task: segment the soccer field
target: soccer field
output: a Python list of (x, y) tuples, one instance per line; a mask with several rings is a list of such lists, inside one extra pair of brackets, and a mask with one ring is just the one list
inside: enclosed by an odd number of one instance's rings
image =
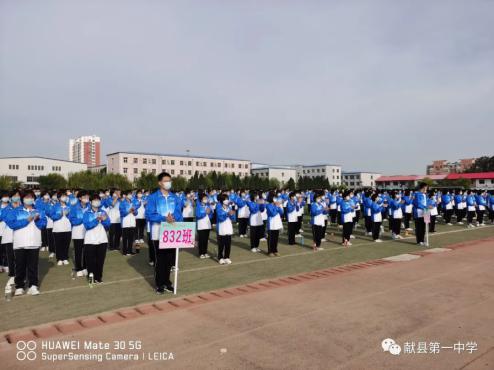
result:
[[(180, 253), (178, 296), (201, 292), (243, 284), (259, 280), (304, 272), (351, 263), (396, 255), (423, 249), (415, 244), (415, 237), (412, 235), (400, 241), (391, 241), (389, 231), (384, 234), (382, 243), (374, 243), (370, 236), (364, 236), (362, 226), (354, 232), (356, 237), (353, 241), (353, 246), (346, 248), (341, 246), (341, 231), (334, 227), (328, 227), (327, 243), (323, 243), (324, 250), (313, 253), (310, 233), (310, 225), (304, 224), (305, 234), (304, 245), (288, 246), (286, 230), (281, 234), (279, 248), (281, 257), (268, 257), (266, 242), (261, 242), (262, 253), (254, 253), (250, 252), (249, 239), (233, 238), (231, 257), (233, 265), (220, 265), (213, 259), (199, 259), (194, 251), (185, 250)], [(41, 295), (13, 297), (11, 301), (2, 300), (0, 304), (3, 319), (0, 324), (0, 331), (29, 326), (102, 312), (118, 308), (175, 297), (170, 293), (158, 297), (154, 292), (153, 269), (147, 264), (148, 251), (145, 247), (140, 253), (132, 257), (124, 257), (118, 252), (108, 252), (105, 263), (103, 279), (104, 284), (90, 288), (84, 278), (71, 279), (72, 266), (56, 266), (54, 260), (48, 260), (48, 252), (41, 252), (40, 263), (40, 277)], [(431, 234), (430, 248), (441, 247), (465, 241), (482, 239), (494, 235), (494, 227), (489, 225), (481, 228), (468, 229), (463, 226), (453, 226), (437, 225), (435, 234)], [(212, 256), (216, 255), (215, 233), (211, 233), (209, 251)], [(0, 284), (5, 285), (7, 278), (3, 273), (0, 277)]]

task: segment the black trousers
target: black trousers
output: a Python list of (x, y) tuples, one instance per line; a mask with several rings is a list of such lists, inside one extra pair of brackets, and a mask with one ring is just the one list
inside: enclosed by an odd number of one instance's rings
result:
[(122, 231), (121, 224), (119, 223), (111, 223), (109, 231), (109, 249), (112, 250), (119, 250), (120, 248), (120, 240), (122, 235)]
[(265, 238), (267, 237), (266, 231), (267, 229), (267, 220), (265, 220), (263, 221), (262, 230), (262, 237)]
[(69, 260), (69, 249), (71, 238), (71, 232), (69, 231), (67, 232), (53, 232), (53, 236), (55, 243), (56, 257), (57, 261)]
[(337, 209), (330, 209), (329, 213), (330, 217), (330, 221), (332, 224), (336, 224), (337, 222)]
[(123, 255), (130, 254), (133, 252), (132, 250), (134, 239), (135, 232), (135, 228), (133, 227), (124, 227), (126, 228), (122, 228), (122, 243), (123, 241), (122, 248), (122, 253)]
[(231, 244), (231, 235), (219, 235), (217, 236), (218, 246), (218, 259), (223, 259), (230, 258)]
[(239, 235), (246, 235), (248, 222), (248, 218), (238, 218), (238, 225)]
[(352, 222), (344, 222), (343, 225), (342, 242), (349, 241), (352, 234), (354, 223)]
[(8, 276), (11, 277), (15, 276), (15, 257), (13, 247), (13, 243), (6, 243), (2, 245), (4, 245), (6, 249), (6, 253), (8, 266), (9, 268), (9, 272)]
[[(8, 266), (7, 254), (6, 249), (6, 244), (0, 244), (0, 266)], [(0, 237), (0, 243), (1, 241), (1, 235)]]
[(324, 238), (325, 237), (328, 223), (328, 222), (327, 218), (324, 222), (323, 231), (322, 237)]
[(373, 222), (372, 227), (372, 234), (373, 240), (375, 240), (379, 239), (380, 231), (380, 229), (382, 222)]
[(494, 222), (494, 210), (492, 209), (490, 209), (489, 212), (489, 220), (492, 222)]
[(39, 248), (32, 249), (14, 249), (15, 259), (15, 273), (15, 283), (16, 289), (24, 288), (26, 281), (26, 276), (27, 274), (28, 287), (35, 286), (39, 286), (38, 275)]
[(390, 227), (392, 231), (393, 234), (398, 235), (400, 234), (401, 230), (401, 223), (402, 219), (400, 218), (390, 218)]
[(429, 232), (434, 233), (435, 231), (436, 220), (436, 216), (432, 216), (431, 214), (429, 228)]
[(467, 214), (467, 220), (468, 224), (471, 224), (473, 222), (473, 218), (475, 217), (476, 212), (474, 211), (468, 211)]
[(415, 218), (415, 224), (416, 242), (419, 243), (423, 243), (425, 239), (425, 225), (424, 218), (422, 217), (418, 218)]
[(461, 222), (465, 216), (466, 212), (466, 210), (464, 209), (456, 209), (456, 220), (457, 222)]
[(84, 239), (73, 239), (74, 251), (74, 258), (75, 270), (77, 271), (81, 271), (85, 269), (86, 263), (85, 265), (84, 250)]
[(55, 245), (54, 237), (53, 235), (52, 228), (47, 228), (46, 231), (47, 232), (48, 244), (49, 252), (51, 253), (55, 253), (56, 250)]
[(268, 253), (278, 253), (278, 248), (279, 230), (268, 230)]
[(364, 216), (364, 220), (366, 232), (368, 233), (372, 232), (372, 220), (371, 216)]
[(198, 243), (199, 255), (207, 254), (209, 236), (210, 232), (210, 229), (205, 229), (201, 230), (198, 230)]
[(183, 220), (183, 222), (193, 222), (194, 220), (194, 218), (192, 217), (184, 217)]
[(483, 210), (477, 210), (477, 222), (480, 224), (484, 223), (483, 222), (484, 215), (485, 211)]
[(302, 230), (303, 222), (303, 214), (299, 216), (298, 217), (297, 228), (297, 232), (298, 234), (299, 230)]
[(289, 245), (293, 245), (296, 244), (295, 241), (295, 236), (298, 232), (298, 222), (288, 222), (288, 243)]
[(107, 243), (97, 244), (99, 245), (89, 244), (85, 244), (84, 247), (85, 257), (87, 265), (88, 274), (93, 273), (95, 282), (96, 281), (102, 282), (102, 279), (104, 262), (106, 257)]
[(154, 266), (155, 278), (155, 283), (157, 288), (160, 288), (172, 286), (172, 282), (170, 280), (170, 272), (171, 268), (175, 263), (175, 249), (159, 249), (159, 241), (157, 240), (152, 241), (154, 247), (155, 255), (155, 262)]
[(148, 248), (149, 262), (155, 262), (155, 249), (154, 244), (151, 238), (151, 234), (148, 234), (148, 241), (147, 239)]
[(409, 229), (410, 227), (410, 222), (412, 215), (411, 213), (405, 213), (404, 218), (404, 223), (405, 229)]
[(136, 235), (135, 235), (137, 240), (144, 240), (144, 231), (146, 223), (146, 220), (144, 219), (136, 219)]
[(250, 225), (250, 245), (251, 249), (254, 248), (258, 248), (260, 243), (260, 240), (263, 236), (262, 232), (263, 228), (263, 225), (255, 226)]
[(445, 209), (444, 212), (444, 219), (445, 223), (449, 223), (451, 222), (451, 218), (453, 213), (453, 209)]
[(323, 236), (323, 226), (317, 225), (312, 225), (312, 228), (313, 240), (316, 245), (316, 247), (320, 247), (321, 243), (321, 240)]
[(42, 247), (48, 247), (48, 229), (45, 228), (41, 230), (42, 242)]

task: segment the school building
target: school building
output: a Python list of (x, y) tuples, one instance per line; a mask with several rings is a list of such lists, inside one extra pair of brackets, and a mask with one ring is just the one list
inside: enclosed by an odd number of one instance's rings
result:
[(196, 172), (205, 175), (212, 172), (227, 174), (235, 174), (241, 177), (249, 176), (251, 169), (251, 161), (247, 160), (230, 158), (224, 158), (208, 156), (194, 156), (158, 153), (134, 152), (116, 152), (107, 154), (107, 173), (116, 173), (124, 175), (131, 181), (141, 176), (141, 173), (149, 173), (158, 174), (165, 171), (169, 173), (173, 176), (181, 176), (187, 179), (191, 178)]
[(343, 184), (350, 188), (368, 188), (376, 186), (376, 181), (381, 175), (380, 173), (356, 171), (350, 172), (342, 172), (342, 178)]
[(35, 186), (39, 185), (38, 181), (39, 177), (53, 173), (56, 173), (61, 175), (67, 179), (69, 174), (87, 170), (87, 165), (84, 163), (80, 163), (64, 160), (35, 156), (29, 157), (6, 157), (0, 158), (0, 175), (4, 175), (9, 177), (14, 181), (19, 182), (25, 186)]
[(297, 181), (297, 171), (293, 168), (286, 166), (269, 166), (265, 167), (261, 166), (261, 167), (252, 168), (251, 173), (253, 175), (257, 175), (261, 178), (274, 179), (278, 180), (281, 186), (284, 186), (291, 178), (295, 181)]
[(301, 165), (295, 166), (297, 173), (297, 179), (303, 177), (307, 177), (311, 178), (318, 177), (322, 176), (328, 179), (330, 185), (334, 185), (336, 186), (341, 185), (342, 181), (342, 168), (340, 165), (328, 164), (320, 164), (318, 165)]

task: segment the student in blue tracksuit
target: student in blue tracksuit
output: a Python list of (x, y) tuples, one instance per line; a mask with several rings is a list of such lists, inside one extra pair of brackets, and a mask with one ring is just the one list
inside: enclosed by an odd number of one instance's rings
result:
[(274, 192), (270, 192), (268, 195), (266, 208), (268, 217), (267, 221), (268, 237), (268, 256), (272, 257), (275, 256), (279, 256), (278, 250), (278, 246), (279, 232), (283, 229), (282, 218), (284, 213), (283, 208), (283, 204), (284, 200), (281, 196), (275, 196)]
[(491, 224), (494, 224), (494, 190), (491, 190), (488, 196), (489, 214), (489, 219), (491, 222)]
[(353, 245), (350, 240), (353, 231), (354, 221), (353, 215), (355, 208), (355, 204), (351, 196), (351, 192), (347, 190), (343, 194), (342, 198), (339, 203), (341, 216), (341, 224), (343, 225), (342, 240), (342, 245), (346, 247)]
[(477, 215), (477, 226), (485, 226), (484, 221), (484, 214), (487, 207), (487, 200), (486, 198), (487, 194), (483, 191), (479, 190), (475, 196), (476, 201), (477, 205), (477, 211), (476, 209)]
[(214, 211), (210, 208), (208, 195), (204, 193), (199, 193), (197, 199), (196, 207), (195, 210), (196, 226), (198, 237), (198, 249), (199, 257), (202, 259), (210, 258), (210, 255), (208, 253), (208, 247), (209, 235), (212, 228), (211, 220)]
[(231, 246), (231, 240), (233, 233), (233, 223), (235, 220), (235, 212), (232, 208), (230, 200), (227, 194), (220, 194), (217, 199), (218, 201), (216, 208), (217, 224), (216, 224), (218, 248), (218, 263), (222, 265), (233, 263), (230, 258)]
[[(48, 191), (42, 191), (39, 198), (35, 200), (35, 205), (36, 209), (43, 210), (47, 216), (48, 216), (50, 205), (51, 207), (50, 201), (51, 197)], [(42, 232), (42, 246), (40, 250), (41, 251), (47, 251), (49, 247), (48, 228), (44, 228), (41, 232)]]
[(444, 215), (444, 220), (446, 224), (450, 226), (452, 225), (451, 220), (451, 219), (453, 212), (453, 198), (449, 190), (447, 190), (442, 194), (441, 199)]
[(462, 221), (465, 216), (466, 212), (465, 205), (465, 198), (462, 190), (456, 190), (454, 197), (455, 208), (456, 216), (456, 220), (458, 225), (463, 225)]
[(473, 218), (475, 217), (477, 204), (476, 205), (476, 201), (475, 194), (470, 190), (468, 190), (467, 193), (466, 199), (467, 215), (467, 219), (468, 227), (471, 228), (476, 226), (473, 223)]
[(263, 223), (262, 214), (265, 209), (265, 204), (262, 192), (258, 192), (252, 200), (247, 201), (247, 205), (249, 208), (250, 215), (249, 216), (250, 242), (251, 252), (256, 253), (261, 252), (261, 249), (259, 247), (260, 241), (263, 237), (263, 229), (264, 225)]
[(249, 213), (249, 208), (247, 205), (248, 197), (245, 190), (241, 189), (240, 195), (236, 195), (233, 200), (236, 205), (238, 209), (237, 213), (239, 237), (243, 238), (247, 238), (247, 227), (249, 219), (250, 214)]
[(402, 239), (401, 232), (401, 225), (403, 214), (402, 206), (404, 202), (401, 198), (401, 193), (398, 191), (392, 193), (390, 198), (388, 202), (390, 209), (390, 228), (392, 231), (392, 239)]
[(145, 211), (146, 197), (143, 193), (143, 189), (138, 189), (136, 192), (136, 201), (138, 205), (137, 207), (136, 224), (136, 244), (140, 245), (144, 244), (144, 231), (146, 226)]
[(22, 195), (22, 201), (23, 205), (11, 210), (7, 216), (7, 224), (13, 231), (13, 248), (15, 257), (15, 296), (23, 295), (26, 282), (26, 275), (29, 288), (26, 294), (35, 295), (39, 294), (38, 264), (39, 260), (39, 251), (42, 242), (41, 237), (41, 231), (46, 225), (46, 217), (43, 210), (37, 210), (34, 205), (35, 201), (35, 196), (33, 190), (26, 190)]
[(288, 245), (295, 245), (295, 237), (298, 232), (298, 223), (299, 207), (297, 201), (295, 192), (290, 192), (286, 207), (288, 231), (287, 230), (288, 238)]
[(382, 215), (384, 210), (385, 212), (388, 203), (384, 203), (382, 198), (375, 192), (371, 197), (372, 204), (371, 207), (372, 220), (373, 224), (372, 231), (372, 235), (374, 242), (383, 242), (380, 238), (380, 234), (382, 222)]
[(2, 239), (6, 224), (4, 220), (8, 211), (10, 204), (10, 198), (7, 191), (2, 191), (0, 196), (1, 200), (0, 207), (0, 272), (9, 272), (6, 243), (2, 243), (1, 239)]
[(129, 190), (130, 191), (123, 191), (122, 194), (123, 196), (119, 204), (119, 208), (121, 224), (122, 234), (122, 255), (127, 256), (131, 256), (136, 254), (139, 250), (133, 251), (133, 246), (135, 238), (136, 222), (136, 217), (138, 212), (139, 204), (133, 196), (133, 192)]
[(175, 262), (175, 249), (159, 249), (159, 235), (161, 222), (165, 222), (172, 223), (176, 221), (183, 221), (181, 202), (178, 196), (171, 191), (172, 185), (172, 179), (170, 174), (166, 172), (162, 172), (157, 177), (159, 189), (148, 196), (145, 215), (148, 222), (150, 222), (152, 239), (155, 252), (155, 262), (154, 264), (155, 272), (156, 294), (162, 294), (166, 291), (171, 292), (174, 290), (170, 279), (170, 271)]
[(84, 190), (80, 190), (77, 194), (76, 202), (71, 202), (68, 217), (72, 227), (72, 233), (71, 235), (74, 247), (74, 265), (77, 277), (87, 276), (86, 264), (84, 260), (84, 243), (85, 229), (83, 223), (83, 213), (88, 210), (90, 206), (88, 193)]
[(435, 229), (436, 219), (438, 214), (437, 205), (437, 195), (436, 191), (432, 190), (429, 193), (427, 201), (427, 205), (430, 210), (430, 217), (429, 232), (434, 233), (435, 233)]
[(71, 235), (72, 227), (68, 218), (70, 209), (69, 202), (69, 198), (64, 191), (59, 191), (57, 194), (58, 202), (54, 204), (50, 211), (50, 216), (53, 221), (53, 236), (55, 245), (57, 264), (59, 266), (69, 264), (69, 248), (71, 240)]
[(310, 224), (312, 225), (313, 243), (313, 247), (314, 251), (323, 249), (321, 246), (321, 241), (323, 238), (323, 233), (325, 221), (324, 216), (328, 211), (328, 209), (324, 203), (323, 198), (325, 194), (321, 191), (317, 190), (313, 192), (314, 200), (310, 207), (310, 216), (311, 214)]
[(403, 205), (404, 221), (404, 225), (405, 229), (407, 232), (412, 230), (410, 226), (410, 221), (412, 217), (413, 211), (413, 196), (410, 190), (406, 189), (404, 193), (403, 200), (404, 201)]
[(424, 213), (431, 207), (427, 205), (427, 192), (428, 188), (427, 184), (423, 182), (419, 184), (419, 190), (414, 194), (413, 205), (413, 211), (415, 223), (415, 227), (416, 241), (418, 245), (424, 246), (425, 234), (425, 230)]
[(107, 231), (110, 227), (111, 223), (109, 216), (102, 208), (101, 201), (99, 195), (95, 193), (90, 198), (91, 206), (83, 213), (83, 224), (85, 229), (84, 242), (84, 258), (86, 263), (88, 278), (91, 282), (98, 284), (102, 283), (103, 268), (107, 250), (108, 240)]
[(362, 200), (364, 215), (364, 223), (366, 235), (372, 235), (372, 210), (371, 212), (372, 202), (371, 197), (374, 191), (368, 190), (364, 193)]

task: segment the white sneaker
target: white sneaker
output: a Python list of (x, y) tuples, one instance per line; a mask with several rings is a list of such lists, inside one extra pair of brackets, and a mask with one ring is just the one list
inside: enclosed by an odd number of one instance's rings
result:
[(452, 226), (452, 223), (447, 223), (448, 226)]
[(383, 242), (382, 241), (381, 239), (377, 239), (375, 240), (374, 241), (374, 242), (379, 243)]
[(257, 253), (258, 252), (261, 252), (261, 249), (260, 248), (256, 248)]
[(219, 261), (220, 266), (221, 265), (224, 265), (226, 263), (224, 259), (222, 257)]
[(251, 248), (251, 252), (253, 253), (257, 253), (257, 249), (255, 248)]
[(60, 259), (57, 263), (57, 266), (62, 266), (63, 265), (63, 261), (61, 260)]
[(204, 254), (205, 259), (206, 258), (210, 258), (211, 256), (210, 255), (206, 253), (207, 254)]
[(421, 245), (419, 246), (425, 246), (425, 243), (423, 242), (418, 243)]
[(463, 225), (465, 223), (461, 222), (457, 222), (458, 225)]
[(177, 270), (179, 269), (174, 266), (171, 267), (171, 272), (174, 272), (175, 270), (179, 271)]
[(241, 238), (244, 238), (244, 235), (242, 234), (238, 236)]
[(355, 239), (355, 236), (354, 235), (350, 235), (350, 239)]
[(295, 237), (302, 237), (302, 235), (300, 234), (296, 234)]
[(206, 258), (204, 254), (201, 254), (199, 258), (201, 259), (205, 259)]
[(391, 236), (391, 237), (393, 240), (397, 239), (396, 235), (393, 233)]
[(316, 247), (317, 251), (320, 251), (325, 249), (322, 247), (317, 247), (317, 249)]
[(154, 262), (150, 261), (149, 263), (148, 261), (149, 266), (154, 266)]
[(22, 288), (18, 288), (17, 290), (16, 288), (14, 295), (16, 296), (20, 296), (24, 294), (24, 289)]
[(9, 267), (8, 266), (4, 266), (3, 269), (5, 273), (9, 273)]
[(396, 238), (399, 239), (403, 239), (403, 236), (399, 235), (396, 235)]
[(9, 278), (6, 285), (10, 285), (9, 286), (14, 284), (15, 282), (15, 277), (9, 277)]
[(63, 264), (65, 265), (69, 265), (69, 261), (67, 260), (63, 260)]
[(79, 277), (83, 277), (84, 275), (83, 271), (81, 270), (82, 271), (77, 271), (76, 276)]
[(226, 265), (227, 264), (231, 264), (233, 262), (228, 258), (226, 259), (225, 260)]
[(30, 287), (27, 293), (29, 295), (39, 295), (40, 293), (37, 286), (34, 285)]
[(303, 233), (304, 232), (301, 228), (299, 231), (299, 233)]
[(320, 240), (322, 241), (320, 242), (324, 242), (328, 241), (324, 238)]
[(54, 258), (55, 256), (55, 252), (54, 254), (53, 252), (49, 254), (49, 258)]
[(347, 242), (348, 247), (349, 246), (352, 246), (352, 243), (351, 242)]
[(261, 238), (260, 241), (266, 241), (268, 239), (264, 238)]

